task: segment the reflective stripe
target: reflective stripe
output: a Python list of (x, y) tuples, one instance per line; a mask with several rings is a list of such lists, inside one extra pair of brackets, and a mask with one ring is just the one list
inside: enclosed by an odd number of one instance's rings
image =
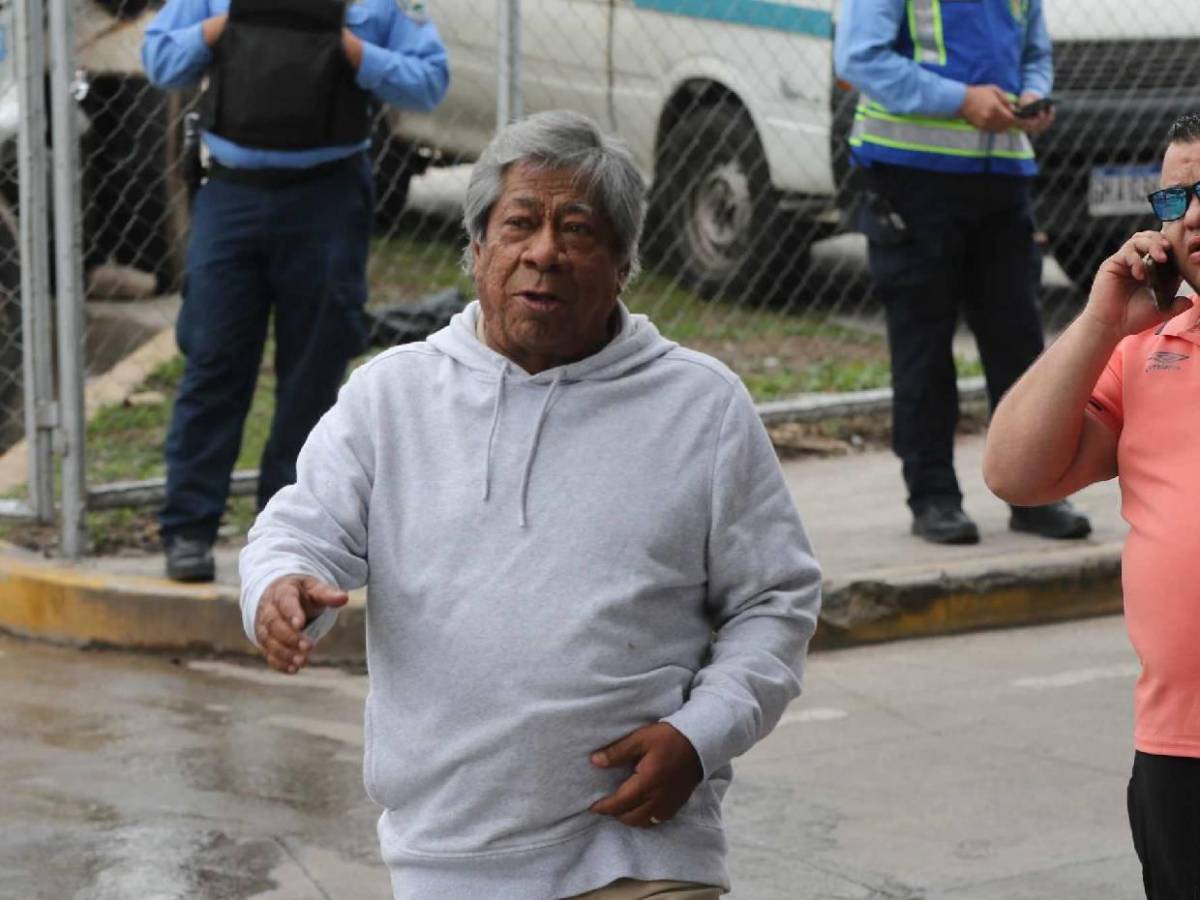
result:
[(961, 119), (940, 120), (920, 117), (899, 116), (877, 111), (877, 105), (868, 101), (859, 105), (849, 143), (856, 148), (867, 142), (897, 149), (950, 156), (979, 158), (1034, 159), (1034, 151), (1027, 135), (1019, 130), (1000, 133), (989, 133), (980, 131)]
[(907, 0), (910, 33), (914, 46), (914, 58), (917, 62), (940, 66), (945, 66), (947, 61), (942, 22), (940, 0)]
[(1010, 10), (1015, 20), (1019, 23), (1023, 24), (1028, 20), (1029, 0), (1010, 0)]
[(928, 126), (934, 128), (975, 132), (976, 128), (964, 119), (955, 119), (924, 117), (913, 115), (907, 115), (903, 116), (890, 113), (880, 104), (863, 97), (856, 112), (856, 116), (860, 115), (900, 123), (914, 123)]

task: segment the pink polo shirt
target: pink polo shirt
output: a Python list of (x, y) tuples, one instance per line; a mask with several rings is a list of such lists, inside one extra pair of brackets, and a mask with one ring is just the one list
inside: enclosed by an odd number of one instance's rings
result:
[(1131, 640), (1143, 667), (1135, 691), (1135, 746), (1142, 752), (1200, 758), (1200, 308), (1195, 307), (1159, 327), (1122, 340), (1096, 385), (1087, 411), (1116, 434), (1123, 517), (1131, 529), (1123, 550), (1122, 571), (1125, 616)]

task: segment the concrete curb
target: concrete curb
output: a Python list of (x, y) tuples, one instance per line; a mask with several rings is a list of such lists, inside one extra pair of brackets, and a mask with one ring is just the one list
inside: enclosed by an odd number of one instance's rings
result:
[[(1120, 546), (1112, 544), (1038, 557), (1005, 557), (948, 568), (934, 574), (896, 569), (866, 577), (828, 580), (825, 606), (813, 649), (824, 649), (1113, 614), (1121, 611)], [(216, 585), (190, 586), (154, 578), (112, 574), (45, 562), (0, 549), (0, 629), (24, 637), (77, 646), (151, 651), (247, 655), (255, 652), (243, 634), (236, 588)], [(332, 633), (321, 643), (321, 661), (359, 663), (365, 659), (365, 594), (357, 591)]]
[[(243, 632), (237, 589), (223, 585), (183, 585), (164, 579), (112, 574), (31, 560), (0, 551), (0, 630), (14, 635), (82, 647), (234, 655), (248, 655), (256, 652)], [(356, 662), (365, 659), (365, 594), (357, 591), (339, 618), (338, 625), (320, 645), (325, 661)]]
[(1004, 557), (945, 568), (937, 573), (907, 573), (903, 570), (876, 573), (869, 579), (842, 579), (826, 582), (821, 624), (813, 648), (833, 648), (894, 640), (1075, 619), (1121, 613), (1123, 606), (1120, 567), (1121, 544), (1111, 544), (1036, 557)]
[[(765, 425), (798, 422), (819, 422), (830, 418), (890, 414), (893, 400), (893, 393), (891, 387), (836, 393), (817, 394), (802, 397), (756, 403), (756, 410)], [(984, 403), (987, 399), (985, 381), (982, 377), (960, 378), (957, 383), (960, 405)]]

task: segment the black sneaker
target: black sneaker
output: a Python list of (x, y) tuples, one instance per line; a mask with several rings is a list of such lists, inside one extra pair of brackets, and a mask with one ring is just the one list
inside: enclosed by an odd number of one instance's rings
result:
[(930, 501), (914, 514), (911, 530), (913, 534), (931, 543), (944, 544), (974, 544), (979, 542), (979, 534), (977, 526), (965, 513), (956, 500)]
[(1012, 531), (1029, 533), (1052, 539), (1080, 539), (1089, 535), (1092, 529), (1088, 518), (1077, 510), (1066, 500), (1041, 506), (1027, 507), (1013, 507), (1009, 525)]
[(184, 582), (212, 582), (215, 577), (215, 566), (212, 550), (212, 542), (201, 538), (192, 538), (180, 536), (165, 538), (166, 571), (167, 577), (175, 581)]

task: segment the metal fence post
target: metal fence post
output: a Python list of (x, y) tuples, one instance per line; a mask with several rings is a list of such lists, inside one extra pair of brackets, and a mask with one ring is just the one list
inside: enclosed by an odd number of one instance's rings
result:
[(28, 494), (30, 506), (39, 521), (50, 522), (54, 514), (53, 438), (57, 423), (53, 378), (54, 374), (51, 307), (49, 293), (48, 184), (45, 101), (44, 6), (42, 0), (18, 0), (15, 10), (15, 42), (20, 119), (18, 142), (19, 168), (19, 240), (21, 269), (23, 368), (26, 440), (28, 445)]
[(79, 188), (79, 140), (74, 93), (74, 0), (49, 0), (54, 192), (55, 270), (56, 274), (60, 413), (62, 441), (62, 552), (72, 560), (81, 557), (86, 545), (85, 513), (86, 493), (84, 397), (82, 245)]
[(521, 0), (497, 0), (497, 44), (498, 54), (497, 129), (523, 116), (521, 62), (522, 58), (521, 39)]

